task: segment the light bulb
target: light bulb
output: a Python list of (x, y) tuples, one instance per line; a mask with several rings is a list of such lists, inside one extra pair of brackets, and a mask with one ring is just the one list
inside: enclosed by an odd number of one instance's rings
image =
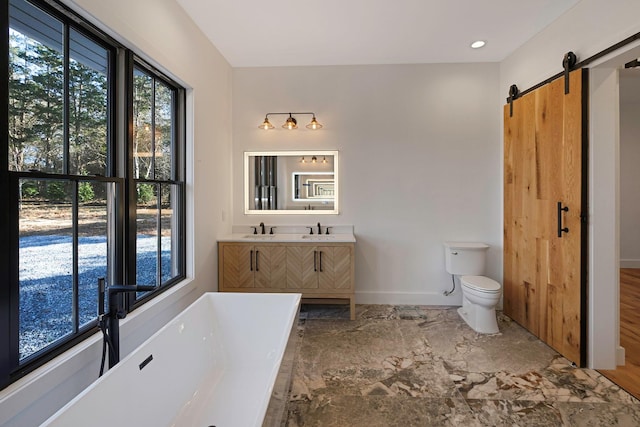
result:
[(273, 129), (274, 127), (269, 121), (267, 117), (265, 117), (265, 119), (263, 123), (259, 126), (257, 126), (261, 129), (266, 130)]
[(322, 128), (322, 126), (317, 120), (315, 116), (314, 115), (310, 123), (306, 125), (306, 128), (313, 130), (316, 130)]
[(292, 130), (297, 128), (297, 120), (290, 115), (289, 116), (285, 123), (282, 127), (287, 129)]

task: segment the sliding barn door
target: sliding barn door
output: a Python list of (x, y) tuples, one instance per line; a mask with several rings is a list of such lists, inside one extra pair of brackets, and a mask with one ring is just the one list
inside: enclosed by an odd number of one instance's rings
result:
[(512, 105), (506, 104), (504, 110), (504, 313), (526, 328), (571, 361), (581, 366), (586, 362), (586, 261), (583, 244), (586, 240), (586, 199), (586, 137), (585, 133), (587, 92), (587, 70), (578, 69), (570, 73), (570, 92), (565, 95), (565, 78), (561, 77), (515, 100)]

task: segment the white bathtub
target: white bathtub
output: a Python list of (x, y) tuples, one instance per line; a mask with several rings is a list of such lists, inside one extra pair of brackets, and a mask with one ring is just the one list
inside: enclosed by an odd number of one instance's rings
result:
[(206, 293), (174, 319), (50, 418), (42, 425), (71, 427), (80, 426), (187, 426), (216, 427), (279, 425), (290, 380), (297, 314), (299, 310), (300, 294), (262, 294)]

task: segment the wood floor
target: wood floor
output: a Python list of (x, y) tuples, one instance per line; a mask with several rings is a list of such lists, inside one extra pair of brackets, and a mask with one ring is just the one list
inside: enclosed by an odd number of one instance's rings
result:
[(602, 374), (617, 384), (636, 397), (640, 399), (640, 269), (625, 269), (620, 269), (620, 345), (625, 348), (626, 364), (614, 370), (600, 370)]

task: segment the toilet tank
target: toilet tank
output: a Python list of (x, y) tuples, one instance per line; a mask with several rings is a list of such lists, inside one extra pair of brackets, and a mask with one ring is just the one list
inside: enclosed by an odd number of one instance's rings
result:
[(490, 247), (484, 243), (476, 242), (445, 242), (445, 260), (447, 272), (454, 275), (484, 275), (487, 249)]

